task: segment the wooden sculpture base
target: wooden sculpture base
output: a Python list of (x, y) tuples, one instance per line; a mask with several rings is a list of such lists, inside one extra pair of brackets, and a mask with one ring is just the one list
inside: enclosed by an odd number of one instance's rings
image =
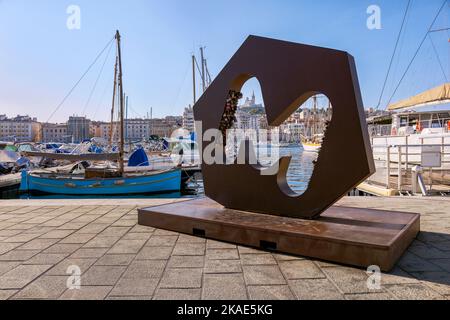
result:
[(305, 220), (266, 215), (226, 209), (210, 199), (201, 199), (147, 208), (139, 210), (138, 219), (140, 225), (149, 226), (212, 239), (273, 251), (304, 256), (338, 263), (366, 268), (372, 265), (378, 266), (384, 271), (389, 271), (414, 239), (420, 230), (420, 215), (413, 213), (396, 212), (334, 206), (324, 212), (318, 220)]

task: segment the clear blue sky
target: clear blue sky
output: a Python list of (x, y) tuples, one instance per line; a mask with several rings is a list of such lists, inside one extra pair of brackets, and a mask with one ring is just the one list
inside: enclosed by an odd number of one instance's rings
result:
[[(183, 108), (192, 101), (190, 54), (201, 45), (206, 46), (208, 62), (212, 77), (217, 74), (249, 34), (257, 35), (346, 50), (356, 59), (365, 107), (376, 106), (407, 0), (326, 0), (322, 1), (302, 0), (176, 0), (124, 0), (0, 0), (0, 115), (30, 114), (45, 122), (57, 105), (118, 28), (123, 36), (124, 85), (130, 97), (130, 116), (144, 116), (152, 106), (155, 117), (182, 113)], [(389, 97), (443, 0), (414, 0), (384, 100)], [(445, 81), (430, 42), (428, 39), (394, 100), (411, 95)], [(113, 72), (113, 54), (106, 62), (105, 69), (85, 113), (90, 118), (107, 121), (110, 107)], [(51, 121), (65, 121), (69, 115), (83, 113), (91, 90), (103, 62), (103, 57)], [(432, 36), (446, 72), (449, 78), (449, 36), (446, 31)], [(370, 30), (366, 27), (367, 7), (375, 3), (381, 8), (382, 30)], [(67, 8), (71, 3), (81, 7), (81, 30), (67, 30)], [(449, 7), (447, 5), (434, 27), (449, 27)], [(244, 94), (248, 95), (255, 86), (254, 82), (246, 86)], [(256, 99), (261, 100), (259, 92)]]

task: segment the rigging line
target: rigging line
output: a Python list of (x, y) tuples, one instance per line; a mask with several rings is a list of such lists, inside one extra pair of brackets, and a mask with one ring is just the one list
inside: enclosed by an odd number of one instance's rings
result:
[[(129, 110), (139, 117), (139, 118), (144, 119), (145, 119), (145, 117), (134, 109), (131, 105), (132, 105), (130, 101), (130, 103), (128, 105)], [(132, 120), (131, 118), (127, 120)]]
[(430, 33), (434, 33), (438, 32), (449, 31), (450, 29), (450, 27), (446, 28), (445, 28), (430, 30), (429, 34)]
[(128, 106), (131, 111), (135, 113), (135, 115), (139, 116), (141, 119), (145, 119), (145, 117), (141, 116), (143, 115), (139, 113), (134, 109), (132, 108), (130, 104), (128, 105), (130, 106)]
[(197, 69), (199, 73), (199, 75), (202, 75), (202, 73), (198, 64), (196, 57), (194, 57), (195, 62)]
[(182, 81), (178, 87), (178, 91), (175, 99), (170, 108), (170, 111), (172, 111), (174, 107), (175, 107), (179, 100), (181, 92), (183, 88), (186, 81), (187, 76), (190, 68), (190, 64), (188, 64), (186, 69), (184, 73), (184, 75)]
[(96, 117), (100, 107), (103, 103), (105, 96), (110, 86), (110, 83), (106, 83), (102, 94), (98, 104), (93, 115), (92, 119), (95, 120)]
[[(392, 80), (389, 82), (388, 80), (388, 86), (385, 88), (390, 92), (394, 89), (391, 87), (395, 86), (398, 77), (397, 77), (400, 65), (400, 62), (403, 55), (404, 46), (407, 32), (405, 30), (401, 36), (400, 40), (399, 45), (398, 51), (394, 60), (393, 65), (394, 65), (391, 74)], [(406, 20), (404, 28), (407, 29), (410, 21), (410, 15), (412, 14), (408, 14), (408, 16)], [(414, 3), (413, 1), (411, 7)], [(410, 9), (411, 13), (412, 9)]]
[(402, 22), (401, 27), (399, 31), (394, 49), (390, 62), (386, 76), (384, 82), (382, 89), (376, 109), (380, 107), (381, 103), (386, 87), (395, 57), (400, 40), (405, 24), (408, 13), (410, 8), (411, 2), (411, 0), (408, 0), (407, 6), (405, 12)]
[(105, 57), (105, 59), (102, 65), (99, 73), (97, 77), (93, 87), (91, 91), (87, 101), (84, 107), (82, 114), (86, 116), (85, 113), (86, 110), (89, 104), (96, 89), (101, 76), (102, 76), (104, 68), (109, 57), (111, 50), (113, 46), (113, 44), (112, 42)]
[(71, 89), (68, 93), (58, 105), (49, 117), (46, 122), (48, 123), (55, 114), (61, 107), (73, 92), (79, 84), (95, 64), (104, 52), (108, 47), (115, 39), (115, 37), (113, 37), (101, 51), (80, 78)]
[(206, 60), (205, 61), (206, 73), (207, 73), (209, 85), (208, 86), (211, 84), (212, 80), (211, 81), (211, 76), (208, 68)]
[(93, 116), (92, 118), (94, 121), (96, 117), (100, 108), (104, 101), (105, 97), (110, 85), (111, 84), (107, 82), (106, 84), (105, 82), (105, 86), (102, 92), (100, 99), (98, 100), (98, 104), (96, 108)]
[(413, 57), (408, 65), (399, 82), (389, 100), (387, 104), (388, 105), (390, 104), (393, 98), (397, 92), (401, 84), (409, 70), (416, 58), (428, 36), (429, 32), (433, 27), (437, 19), (445, 6), (448, 0), (444, 0), (444, 1), (436, 15), (422, 40)]
[(447, 83), (448, 81), (448, 79), (443, 66), (438, 52), (432, 39), (432, 38), (430, 34), (428, 36), (432, 45), (433, 50), (436, 55), (440, 68), (446, 81)]
[[(446, 32), (448, 41), (450, 44), (450, 31), (449, 33), (450, 28), (447, 28)], [(449, 71), (449, 76), (450, 74), (450, 45), (449, 48), (449, 53), (448, 57), (449, 59), (448, 63)], [(449, 11), (447, 11), (447, 19), (450, 20)], [(450, 10), (450, 0), (448, 0), (448, 6)]]

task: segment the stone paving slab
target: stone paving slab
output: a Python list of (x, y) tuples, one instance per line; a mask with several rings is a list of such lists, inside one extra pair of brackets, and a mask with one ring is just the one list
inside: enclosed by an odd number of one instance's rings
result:
[(422, 213), (422, 231), (394, 269), (381, 275), (379, 288), (368, 287), (370, 275), (364, 270), (306, 258), (268, 252), (137, 225), (137, 208), (179, 201), (174, 199), (64, 200), (0, 200), (0, 300), (13, 299), (38, 299), (87, 300), (91, 299), (126, 300), (257, 299), (333, 299), (364, 300), (405, 299), (450, 299), (450, 200), (445, 198), (343, 198), (338, 205)]

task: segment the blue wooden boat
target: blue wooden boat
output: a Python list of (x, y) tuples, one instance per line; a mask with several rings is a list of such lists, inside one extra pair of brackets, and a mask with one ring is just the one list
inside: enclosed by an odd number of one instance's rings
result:
[(137, 175), (125, 175), (121, 177), (107, 178), (87, 178), (83, 175), (64, 175), (52, 173), (36, 173), (23, 171), (21, 180), (20, 191), (29, 193), (36, 192), (50, 194), (79, 195), (122, 195), (135, 194), (166, 193), (179, 192), (181, 188), (181, 171), (178, 167), (173, 169), (158, 171)]

